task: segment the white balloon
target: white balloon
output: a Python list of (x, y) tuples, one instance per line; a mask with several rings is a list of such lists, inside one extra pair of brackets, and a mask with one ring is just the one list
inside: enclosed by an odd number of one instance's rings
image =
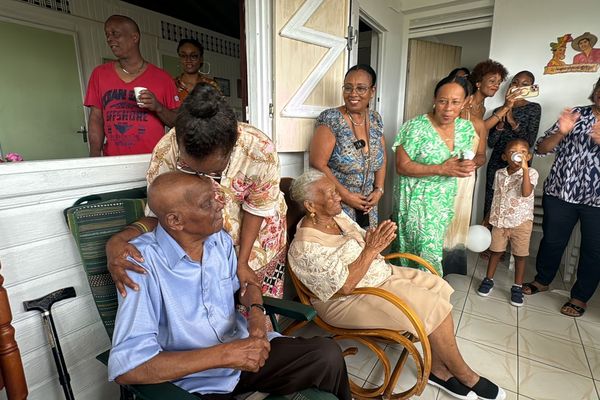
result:
[(477, 253), (482, 252), (490, 246), (491, 242), (491, 234), (489, 230), (485, 227), (481, 225), (474, 225), (469, 227), (467, 239), (466, 246), (469, 250)]

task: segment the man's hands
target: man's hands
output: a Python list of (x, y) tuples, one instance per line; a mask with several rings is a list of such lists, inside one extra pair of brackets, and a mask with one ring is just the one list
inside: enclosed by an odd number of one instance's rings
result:
[(266, 338), (266, 332), (267, 334), (266, 325), (266, 317), (260, 309), (256, 307), (252, 307), (248, 313), (248, 329), (250, 337), (259, 338)]
[(141, 108), (145, 108), (153, 112), (157, 113), (162, 112), (163, 106), (156, 98), (153, 92), (146, 90), (142, 90), (139, 95), (137, 99), (138, 105)]
[(227, 344), (229, 348), (223, 355), (228, 358), (226, 365), (227, 367), (244, 371), (257, 372), (264, 364), (269, 355), (270, 347), (269, 341), (265, 338), (248, 337), (248, 338), (234, 341)]
[(136, 291), (140, 288), (129, 277), (126, 271), (129, 270), (139, 273), (146, 273), (145, 269), (138, 265), (127, 260), (129, 256), (139, 262), (143, 262), (144, 260), (141, 254), (136, 247), (128, 243), (131, 238), (127, 239), (123, 237), (124, 232), (120, 232), (109, 239), (106, 245), (107, 262), (109, 271), (119, 293), (124, 297), (126, 296), (126, 286)]

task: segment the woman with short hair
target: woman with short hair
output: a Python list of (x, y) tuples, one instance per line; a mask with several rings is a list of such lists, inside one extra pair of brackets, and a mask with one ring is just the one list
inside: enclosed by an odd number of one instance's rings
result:
[(342, 90), (345, 105), (323, 111), (317, 118), (315, 132), (311, 141), (309, 155), (310, 165), (324, 173), (335, 182), (342, 199), (342, 207), (349, 216), (363, 227), (376, 226), (378, 222), (378, 204), (384, 192), (386, 165), (385, 142), (383, 134), (383, 121), (378, 112), (369, 109), (369, 102), (374, 97), (376, 89), (376, 73), (369, 65), (359, 64), (349, 69), (346, 73)]
[(341, 198), (334, 182), (321, 172), (311, 169), (295, 180), (291, 188), (291, 197), (305, 209), (306, 214), (299, 223), (288, 254), (290, 268), (298, 278), (314, 295), (311, 301), (320, 317), (327, 323), (341, 328), (356, 329), (386, 329), (416, 333), (408, 318), (391, 303), (377, 296), (351, 294), (353, 290), (360, 287), (376, 287), (392, 293), (406, 302), (422, 321), (431, 346), (432, 362), (429, 383), (444, 390), (457, 399), (504, 399), (506, 395), (502, 389), (485, 378), (477, 375), (464, 361), (458, 349), (454, 335), (450, 296), (453, 290), (447, 282), (439, 276), (416, 269), (395, 267), (387, 263), (380, 254), (396, 237), (396, 224), (388, 220), (366, 231), (362, 229), (342, 211)]
[[(457, 177), (469, 177), (476, 170), (476, 163), (464, 156), (468, 152), (473, 153), (473, 142), (476, 135), (473, 123), (458, 117), (465, 104), (469, 91), (467, 81), (459, 77), (446, 77), (437, 84), (434, 91), (434, 106), (432, 111), (406, 122), (400, 129), (393, 146), (396, 153), (396, 167), (397, 175), (394, 190), (394, 217), (398, 224), (398, 238), (393, 242), (392, 251), (407, 252), (419, 255), (433, 265), (440, 274), (444, 273), (442, 266), (443, 245), (445, 233), (454, 215), (454, 206), (457, 189)], [(402, 260), (404, 266), (415, 266), (413, 262)]]

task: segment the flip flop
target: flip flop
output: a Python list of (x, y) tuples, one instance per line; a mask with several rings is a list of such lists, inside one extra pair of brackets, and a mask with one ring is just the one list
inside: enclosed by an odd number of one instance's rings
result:
[(529, 293), (525, 292), (525, 290), (522, 292), (526, 295), (532, 295), (536, 294), (540, 292), (544, 292), (548, 290), (548, 288), (544, 289), (541, 289), (539, 288), (531, 282), (522, 284), (522, 289), (528, 289), (529, 291)]
[[(560, 312), (564, 315), (571, 317), (580, 317), (584, 314), (586, 310), (585, 308), (572, 303), (568, 300), (561, 308)], [(565, 311), (569, 310), (569, 309), (575, 312), (576, 313), (569, 313)]]

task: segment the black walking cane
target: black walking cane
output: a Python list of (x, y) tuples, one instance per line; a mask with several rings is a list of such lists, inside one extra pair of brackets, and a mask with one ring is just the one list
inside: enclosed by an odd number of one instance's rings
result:
[(71, 287), (66, 288), (60, 289), (34, 300), (27, 301), (23, 302), (26, 311), (37, 310), (41, 312), (44, 329), (45, 329), (57, 368), (59, 376), (59, 382), (63, 388), (66, 400), (75, 400), (70, 383), (70, 378), (67, 369), (51, 312), (51, 308), (54, 303), (66, 299), (76, 297), (75, 289)]

